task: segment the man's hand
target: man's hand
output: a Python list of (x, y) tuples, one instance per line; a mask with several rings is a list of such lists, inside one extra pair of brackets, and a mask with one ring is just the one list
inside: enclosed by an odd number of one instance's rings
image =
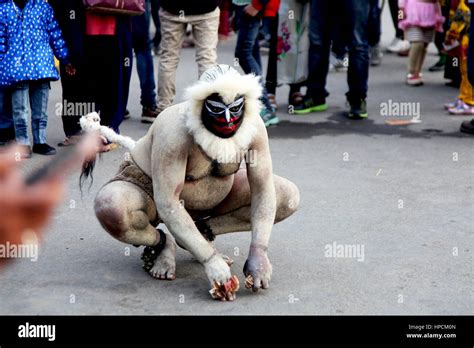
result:
[(216, 282), (223, 284), (227, 283), (231, 277), (230, 267), (220, 255), (216, 254), (210, 258), (210, 260), (204, 263), (205, 270), (209, 280), (212, 286)]
[(259, 12), (251, 3), (244, 8), (244, 11), (248, 16), (255, 17)]
[(244, 266), (244, 274), (247, 278), (250, 275), (253, 279), (253, 284), (252, 288), (255, 293), (261, 288), (266, 290), (269, 286), (271, 278), (272, 272), (272, 266), (268, 258), (267, 254), (266, 249), (259, 246), (255, 247), (251, 246), (249, 256)]

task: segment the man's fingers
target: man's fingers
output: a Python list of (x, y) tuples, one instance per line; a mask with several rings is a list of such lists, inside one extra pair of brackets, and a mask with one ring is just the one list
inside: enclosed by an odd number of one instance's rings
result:
[(257, 277), (256, 279), (255, 277), (253, 288), (253, 292), (257, 292), (260, 289), (261, 285), (261, 278)]

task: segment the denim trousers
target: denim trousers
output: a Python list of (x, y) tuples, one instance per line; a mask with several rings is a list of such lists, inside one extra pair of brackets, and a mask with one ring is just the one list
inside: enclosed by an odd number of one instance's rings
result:
[(156, 86), (154, 74), (154, 65), (151, 50), (149, 33), (151, 9), (151, 5), (148, 0), (146, 3), (146, 12), (142, 15), (133, 17), (132, 22), (133, 31), (132, 32), (132, 36), (133, 48), (136, 56), (137, 72), (139, 77), (141, 92), (141, 103), (143, 107), (152, 108), (156, 107)]
[[(252, 73), (260, 77), (261, 82), (263, 87), (262, 71), (262, 67), (258, 37), (261, 22), (261, 18), (258, 16), (252, 17), (242, 12), (240, 16), (239, 25), (239, 29), (236, 47), (235, 50), (235, 56), (238, 60), (239, 65), (246, 74)], [(271, 107), (265, 87), (261, 99), (265, 107), (270, 111)]]
[(12, 108), (13, 120), (16, 137), (16, 142), (21, 145), (31, 145), (28, 126), (28, 117), (31, 109), (31, 124), (34, 144), (42, 144), (46, 143), (46, 131), (48, 118), (47, 109), (50, 86), (50, 82), (38, 81), (27, 81), (15, 85), (12, 89)]
[(334, 29), (333, 23), (340, 23), (343, 40), (348, 46), (349, 60), (349, 66), (347, 78), (349, 89), (346, 95), (349, 102), (355, 101), (366, 98), (368, 86), (369, 56), (368, 31), (370, 4), (371, 0), (343, 0), (337, 1), (311, 0), (310, 27), (310, 45), (309, 54), (308, 92), (316, 103), (324, 103), (328, 94), (325, 88), (329, 64), (329, 56), (332, 30)]

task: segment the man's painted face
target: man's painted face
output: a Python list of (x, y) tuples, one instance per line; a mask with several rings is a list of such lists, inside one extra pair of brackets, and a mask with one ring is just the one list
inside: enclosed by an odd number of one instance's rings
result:
[(230, 104), (226, 105), (218, 94), (211, 94), (204, 102), (202, 113), (202, 118), (204, 126), (211, 132), (221, 138), (228, 138), (234, 135), (242, 124), (244, 112), (244, 106), (245, 100), (243, 96), (239, 96)]

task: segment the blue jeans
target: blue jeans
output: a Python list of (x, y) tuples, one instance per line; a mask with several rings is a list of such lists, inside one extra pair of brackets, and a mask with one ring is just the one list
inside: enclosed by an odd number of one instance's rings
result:
[(136, 56), (137, 72), (139, 77), (141, 92), (141, 103), (143, 107), (152, 108), (156, 107), (156, 85), (154, 75), (154, 70), (153, 59), (151, 54), (150, 39), (149, 34), (151, 7), (150, 2), (146, 1), (146, 12), (140, 16), (133, 17), (132, 22), (133, 31), (132, 32), (133, 48), (135, 52)]
[(12, 129), (14, 125), (13, 124), (12, 112), (11, 107), (11, 90), (4, 88), (0, 88), (0, 130), (5, 130)]
[(373, 47), (380, 43), (381, 29), (381, 9), (379, 6), (379, 0), (370, 0), (370, 8), (368, 24), (368, 43), (370, 47)]
[[(235, 53), (235, 57), (239, 60), (239, 64), (245, 73), (248, 74), (252, 73), (260, 77), (261, 82), (263, 87), (262, 70), (262, 66), (260, 54), (260, 49), (258, 40), (258, 36), (260, 28), (261, 19), (259, 16), (251, 17), (242, 12), (241, 11), (239, 23), (239, 29)], [(265, 107), (269, 110), (271, 110), (271, 106), (265, 88), (261, 99)], [(238, 10), (242, 11), (243, 7)]]
[(31, 145), (28, 127), (28, 117), (31, 108), (31, 122), (34, 144), (42, 144), (46, 143), (46, 130), (48, 118), (47, 112), (47, 108), (50, 86), (49, 82), (33, 81), (16, 84), (12, 89), (12, 107), (13, 119), (16, 137), (16, 142), (21, 145)]
[(308, 93), (317, 104), (324, 103), (328, 94), (325, 88), (329, 64), (329, 57), (332, 27), (332, 23), (340, 23), (344, 42), (348, 44), (349, 60), (349, 66), (347, 78), (349, 90), (346, 94), (347, 98), (350, 103), (359, 101), (366, 98), (368, 86), (369, 55), (368, 38), (368, 24), (370, 5), (370, 0), (343, 0), (337, 1), (311, 0), (310, 36), (308, 87)]

